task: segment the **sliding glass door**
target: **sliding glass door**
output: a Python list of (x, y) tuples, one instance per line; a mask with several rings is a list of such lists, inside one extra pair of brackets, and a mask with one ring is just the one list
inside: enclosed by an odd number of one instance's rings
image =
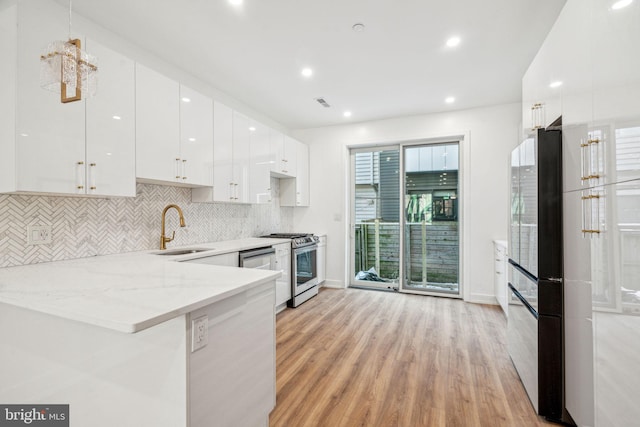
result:
[(403, 189), (404, 223), (402, 240), (404, 272), (401, 290), (413, 292), (459, 295), (459, 270), (460, 250), (459, 227), (459, 189), (458, 185), (459, 167), (459, 143), (457, 142), (407, 146), (403, 147), (404, 173)]
[(374, 148), (355, 151), (351, 152), (352, 176), (352, 211), (351, 215), (352, 233), (352, 242), (351, 285), (377, 288), (398, 289), (400, 273), (400, 196), (400, 154), (399, 147), (394, 147)]
[(459, 141), (441, 143), (432, 143), (351, 149), (351, 182), (350, 285), (373, 288), (394, 289), (406, 292), (460, 296), (459, 275), (460, 253), (459, 224)]

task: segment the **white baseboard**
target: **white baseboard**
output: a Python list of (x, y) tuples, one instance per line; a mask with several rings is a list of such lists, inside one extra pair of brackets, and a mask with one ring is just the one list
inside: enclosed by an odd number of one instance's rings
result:
[(336, 280), (325, 279), (325, 281), (320, 284), (320, 287), (343, 289), (345, 288), (344, 284), (342, 281)]
[(465, 299), (466, 302), (482, 304), (498, 305), (495, 295), (491, 294), (481, 294), (471, 293), (467, 299)]
[(287, 302), (285, 302), (275, 307), (276, 315), (287, 308)]

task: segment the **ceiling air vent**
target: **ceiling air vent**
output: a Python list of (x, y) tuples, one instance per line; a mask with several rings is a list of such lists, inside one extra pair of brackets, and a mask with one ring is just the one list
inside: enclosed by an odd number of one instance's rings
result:
[(326, 108), (330, 108), (330, 105), (326, 102), (324, 98), (316, 98), (315, 100), (324, 107)]

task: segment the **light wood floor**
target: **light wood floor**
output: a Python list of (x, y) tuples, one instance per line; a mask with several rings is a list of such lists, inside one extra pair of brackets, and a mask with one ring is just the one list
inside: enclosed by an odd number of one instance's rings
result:
[(452, 299), (353, 289), (322, 289), (318, 296), (295, 309), (288, 309), (277, 315), (277, 404), (270, 417), (270, 427), (342, 426), (391, 427), (444, 426), (455, 427), (492, 426), (517, 427), (551, 425), (536, 416), (506, 351), (506, 320), (498, 307), (472, 304)]

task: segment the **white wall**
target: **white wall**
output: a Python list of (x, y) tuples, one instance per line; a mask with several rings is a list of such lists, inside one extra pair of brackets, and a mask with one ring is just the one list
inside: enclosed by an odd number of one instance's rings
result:
[(346, 250), (347, 240), (349, 167), (348, 146), (462, 135), (468, 139), (462, 143), (468, 160), (466, 174), (467, 188), (464, 196), (468, 214), (465, 220), (462, 239), (464, 244), (462, 282), (464, 299), (468, 301), (488, 303), (495, 303), (493, 288), (493, 252), (492, 239), (507, 239), (509, 196), (509, 165), (510, 150), (518, 144), (522, 105), (516, 103), (468, 110), (399, 118), (338, 126), (293, 131), (293, 136), (310, 145), (311, 207), (294, 209), (293, 230), (327, 234), (327, 286), (344, 286), (348, 267)]

